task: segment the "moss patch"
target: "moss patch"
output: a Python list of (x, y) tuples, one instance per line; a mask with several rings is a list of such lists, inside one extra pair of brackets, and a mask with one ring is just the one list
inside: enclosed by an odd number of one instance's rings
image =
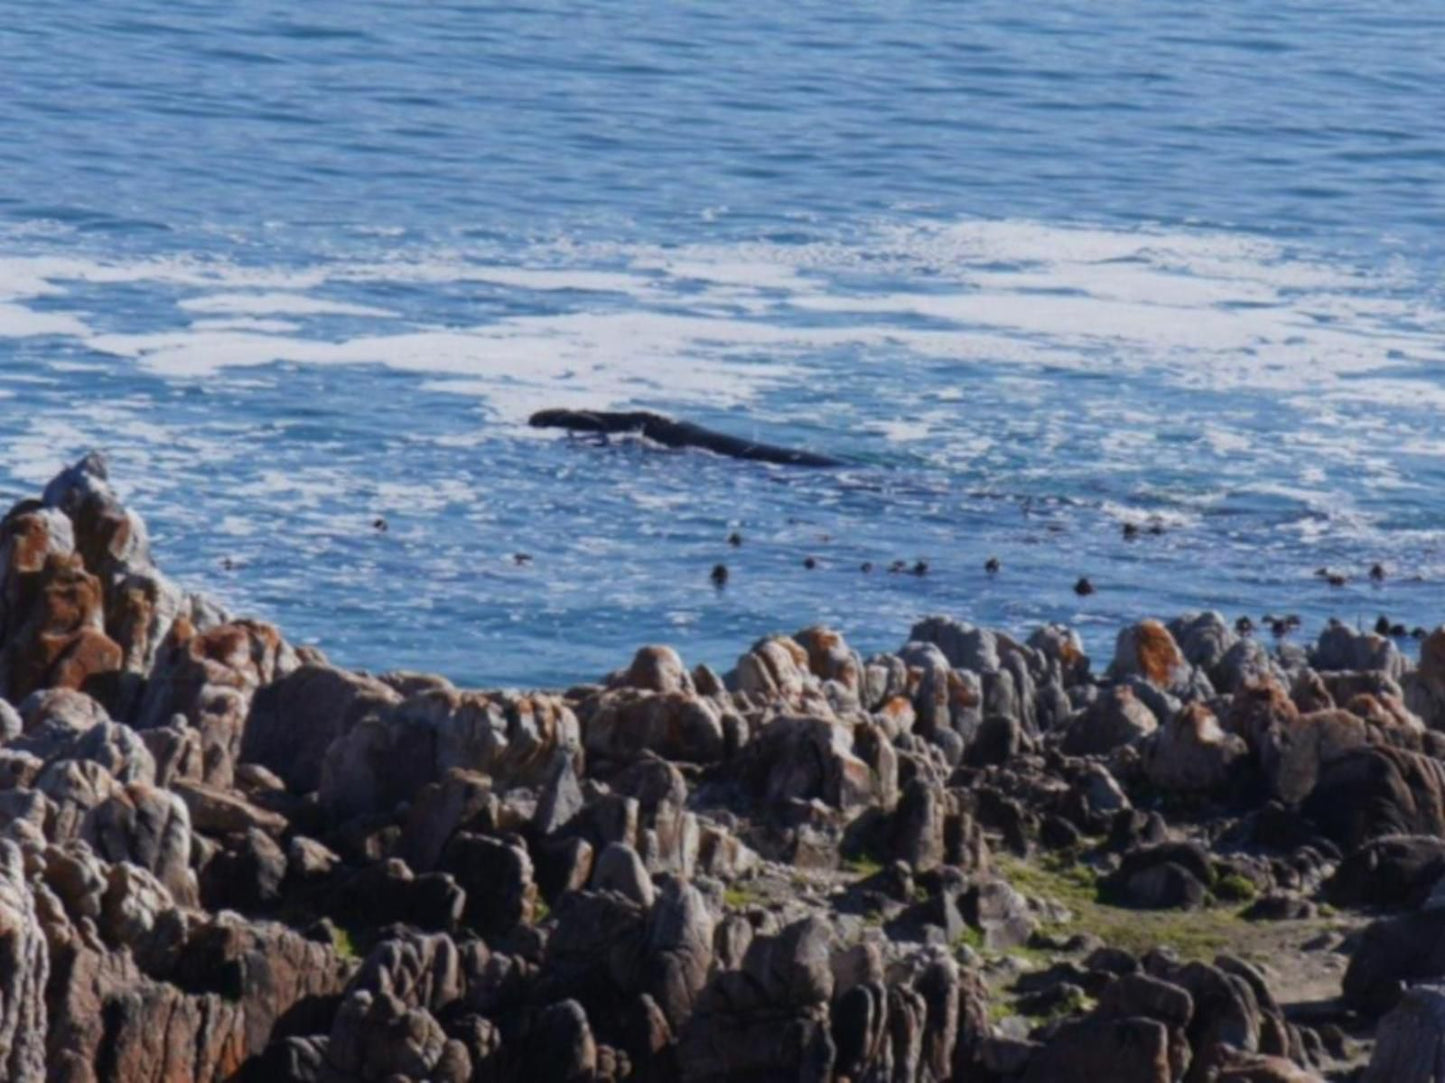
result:
[(883, 865), (869, 854), (862, 854), (845, 859), (840, 863), (843, 871), (861, 878), (865, 878), (876, 874), (882, 871)]
[(361, 957), (353, 935), (350, 931), (342, 926), (336, 925), (332, 931), (332, 945), (337, 954), (344, 959), (351, 960), (357, 960)]
[(1100, 901), (1098, 879), (1093, 869), (1080, 863), (1066, 864), (1047, 857), (1031, 864), (1002, 855), (995, 860), (1000, 872), (1019, 892), (1056, 901), (1074, 913), (1073, 922), (1045, 931), (1068, 934), (1089, 932), (1109, 944), (1139, 955), (1159, 945), (1173, 948), (1182, 958), (1209, 960), (1222, 951), (1247, 951), (1250, 927), (1233, 908), (1218, 907), (1195, 911), (1145, 911), (1112, 906)]
[(737, 886), (728, 886), (723, 893), (723, 900), (726, 906), (732, 909), (747, 909), (762, 901), (761, 896), (748, 888)]
[(1214, 895), (1221, 900), (1231, 902), (1251, 902), (1258, 896), (1258, 890), (1255, 884), (1245, 876), (1237, 873), (1230, 873), (1219, 878), (1213, 889)]

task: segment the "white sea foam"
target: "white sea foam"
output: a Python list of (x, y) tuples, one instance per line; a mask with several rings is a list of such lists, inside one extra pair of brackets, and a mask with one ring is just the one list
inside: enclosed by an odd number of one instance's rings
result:
[(265, 316), (270, 315), (303, 316), (332, 315), (383, 318), (394, 317), (396, 313), (385, 309), (310, 297), (302, 294), (272, 292), (252, 294), (231, 293), (207, 295), (182, 300), (179, 304), (180, 309), (197, 313), (248, 316)]
[(90, 333), (84, 321), (73, 315), (61, 313), (35, 311), (22, 305), (0, 302), (0, 338), (18, 338), (40, 336), (82, 337)]
[[(58, 335), (172, 378), (194, 378), (282, 361), (313, 365), (376, 364), (427, 375), (435, 388), (483, 398), (497, 415), (514, 421), (541, 405), (616, 405), (654, 400), (746, 402), (764, 389), (807, 378), (827, 351), (850, 349), (853, 365), (905, 364), (910, 356), (933, 362), (1094, 371), (1104, 366), (1150, 372), (1183, 389), (1253, 389), (1341, 402), (1445, 402), (1441, 382), (1405, 378), (1381, 368), (1445, 363), (1445, 313), (1400, 299), (1396, 270), (1367, 271), (1255, 238), (1203, 233), (1073, 228), (1017, 220), (946, 225), (883, 225), (862, 238), (796, 245), (753, 243), (677, 246), (553, 243), (517, 253), (448, 251), (386, 260), (336, 261), (310, 268), (261, 268), (188, 258), (105, 262), (72, 257), (0, 257), (0, 336)], [(571, 294), (561, 312), (442, 327), (419, 324), (407, 311), (336, 299), (348, 283), (486, 283), (503, 290)], [(147, 332), (107, 329), (103, 286), (139, 282), (176, 292), (177, 319)], [(870, 427), (893, 441), (914, 442), (928, 435), (929, 420), (890, 421), (885, 416)], [(60, 297), (80, 283), (88, 288), (69, 312), (27, 307), (25, 299)], [(346, 316), (362, 325), (344, 338), (310, 320)]]

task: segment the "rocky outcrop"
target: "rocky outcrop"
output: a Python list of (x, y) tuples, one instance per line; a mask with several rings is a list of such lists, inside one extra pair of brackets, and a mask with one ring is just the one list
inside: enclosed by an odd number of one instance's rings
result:
[(1022, 640), (945, 616), (918, 621), (898, 650), (861, 657), (834, 628), (818, 625), (756, 641), (725, 679), (660, 644), (640, 648), (623, 669), (560, 693), (470, 690), (428, 673), (355, 674), (172, 585), (152, 563), (143, 522), (117, 500), (100, 459), (87, 458), (0, 520), (0, 1077), (24, 1080), (405, 1081), (818, 1079), (822, 1080), (1308, 1080), (1345, 1040), (1290, 1023), (1261, 971), (1233, 957), (1183, 963), (1164, 948), (1136, 957), (1077, 929), (1076, 919), (1136, 907), (1139, 930), (1250, 919), (1299, 933), (1319, 902), (1401, 910), (1350, 941), (1343, 1004), (1382, 1024), (1372, 1079), (1416, 1071), (1429, 1059), (1438, 1011), (1415, 984), (1445, 977), (1439, 926), (1445, 803), (1438, 636), (1425, 640), (1418, 668), (1377, 638), (1329, 627), (1312, 653), (1266, 645), (1212, 612), (1125, 628), (1106, 677), (1093, 677), (1077, 632), (1052, 624)]

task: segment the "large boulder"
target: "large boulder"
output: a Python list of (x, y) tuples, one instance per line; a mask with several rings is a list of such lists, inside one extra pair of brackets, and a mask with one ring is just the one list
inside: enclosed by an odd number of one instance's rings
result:
[(1167, 628), (1177, 644), (1183, 657), (1188, 664), (1204, 671), (1216, 687), (1225, 687), (1219, 678), (1227, 674), (1224, 665), (1225, 660), (1240, 638), (1218, 611), (1208, 611), (1201, 613), (1189, 613), (1169, 622)]
[(825, 717), (783, 716), (768, 723), (745, 749), (744, 769), (760, 799), (767, 805), (781, 804), (794, 799), (810, 800), (816, 798), (833, 807), (846, 810), (868, 805), (884, 785), (863, 760), (854, 753), (852, 728)]
[(1114, 656), (1108, 671), (1109, 676), (1117, 680), (1139, 676), (1161, 690), (1173, 690), (1187, 680), (1189, 665), (1169, 629), (1157, 620), (1145, 620), (1121, 630), (1117, 636)]
[(722, 759), (725, 749), (724, 711), (717, 702), (683, 691), (653, 692), (630, 688), (605, 693), (583, 713), (582, 724), (585, 747), (590, 754), (603, 759), (627, 761), (646, 749), (668, 759), (697, 763), (709, 763)]
[(1248, 756), (1248, 749), (1243, 739), (1222, 729), (1213, 713), (1202, 704), (1188, 704), (1164, 724), (1145, 745), (1145, 773), (1153, 785), (1164, 790), (1194, 792), (1210, 792), (1224, 787), (1235, 777), (1237, 765)]
[(793, 639), (782, 636), (773, 636), (759, 641), (740, 658), (729, 683), (740, 692), (763, 703), (784, 705), (796, 709), (804, 709), (824, 702), (817, 678), (810, 672), (808, 651)]
[(1285, 719), (1260, 736), (1258, 759), (1273, 796), (1290, 805), (1297, 804), (1309, 795), (1323, 772), (1350, 752), (1366, 745), (1369, 739), (1367, 724), (1355, 715), (1343, 710), (1322, 710)]
[(1157, 1020), (1140, 1017), (1117, 1019), (1092, 1017), (1061, 1026), (1047, 1043), (1031, 1057), (1023, 1077), (1024, 1083), (1091, 1083), (1107, 1079), (1114, 1083), (1168, 1083), (1173, 1078), (1169, 1056), (1169, 1029)]
[(331, 742), (349, 732), (363, 718), (381, 716), (403, 698), (381, 681), (324, 664), (308, 663), (261, 689), (253, 699), (241, 747), (241, 760), (266, 766), (279, 775), (294, 792), (303, 793), (316, 789), (320, 783), (321, 767)]
[(1379, 1022), (1375, 1032), (1375, 1046), (1362, 1083), (1445, 1083), (1445, 984), (1430, 983), (1418, 985), (1406, 991), (1397, 1006)]
[(1064, 735), (1063, 750), (1070, 755), (1092, 755), (1105, 754), (1124, 745), (1137, 745), (1156, 731), (1158, 722), (1153, 712), (1139, 700), (1127, 685), (1115, 685), (1105, 691), (1073, 719)]
[(915, 624), (909, 634), (909, 642), (930, 643), (938, 647), (952, 668), (968, 670), (979, 674), (999, 671), (1000, 663), (997, 640), (993, 632), (943, 616), (931, 616)]
[(1324, 886), (1327, 898), (1334, 906), (1356, 908), (1416, 908), (1429, 897), (1434, 887), (1445, 875), (1445, 839), (1420, 835), (1383, 836), (1369, 841), (1345, 857)]
[(1378, 1016), (1394, 1007), (1406, 986), (1445, 978), (1445, 909), (1431, 908), (1378, 920), (1364, 930), (1352, 955), (1343, 980), (1343, 997), (1348, 1005), (1371, 1016)]
[(1351, 749), (1320, 768), (1318, 779), (1302, 807), (1303, 813), (1346, 852), (1371, 839), (1389, 835), (1420, 835), (1445, 836), (1445, 763), (1423, 754), (1388, 746), (1368, 746)]
[(1372, 632), (1359, 632), (1338, 621), (1331, 621), (1321, 632), (1310, 658), (1313, 669), (1324, 671), (1357, 670), (1378, 670), (1397, 680), (1405, 674), (1406, 661), (1390, 639)]

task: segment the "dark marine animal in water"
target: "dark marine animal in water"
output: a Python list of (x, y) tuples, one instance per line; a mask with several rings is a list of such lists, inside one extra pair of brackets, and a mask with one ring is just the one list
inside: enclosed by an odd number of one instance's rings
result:
[(647, 411), (610, 412), (549, 409), (532, 414), (529, 422), (532, 427), (565, 429), (571, 432), (602, 434), (638, 434), (656, 443), (672, 448), (696, 447), (739, 459), (794, 466), (831, 467), (843, 465), (841, 461), (825, 455), (747, 440)]

